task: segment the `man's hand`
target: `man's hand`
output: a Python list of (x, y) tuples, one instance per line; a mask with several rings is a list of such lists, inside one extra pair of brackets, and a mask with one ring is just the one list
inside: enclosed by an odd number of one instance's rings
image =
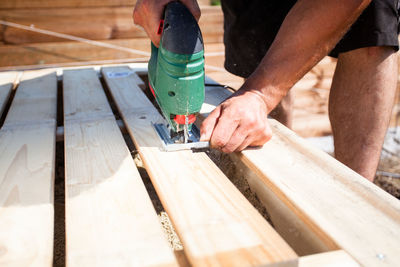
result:
[(201, 140), (209, 140), (211, 147), (217, 148), (226, 153), (242, 150), (249, 146), (260, 146), (269, 141), (272, 135), (267, 119), (267, 107), (262, 96), (255, 92), (249, 91), (241, 91), (239, 90), (210, 113), (210, 115), (203, 121), (201, 128)]
[[(138, 0), (136, 3), (133, 14), (134, 23), (142, 26), (153, 43), (154, 45), (159, 46), (160, 39), (160, 35), (157, 34), (158, 27), (163, 16), (164, 9), (167, 4), (174, 0)], [(198, 5), (196, 0), (180, 0), (189, 10), (193, 15), (198, 22), (201, 14), (200, 9)]]

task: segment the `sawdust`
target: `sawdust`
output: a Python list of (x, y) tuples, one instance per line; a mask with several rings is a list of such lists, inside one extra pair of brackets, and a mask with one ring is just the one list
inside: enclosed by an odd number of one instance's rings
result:
[(174, 228), (173, 227), (168, 215), (168, 214), (164, 211), (158, 214), (162, 227), (162, 228), (169, 243), (172, 249), (177, 250), (183, 250), (183, 246)]
[(56, 166), (54, 194), (54, 234), (53, 257), (53, 266), (58, 267), (65, 266), (65, 188), (64, 155), (64, 143), (59, 141), (56, 145)]
[(268, 222), (272, 224), (268, 213), (266, 209), (260, 201), (255, 193), (251, 191), (250, 187), (247, 181), (242, 172), (238, 170), (236, 164), (232, 160), (229, 155), (221, 152), (217, 150), (212, 150), (207, 154), (210, 158), (222, 171), (246, 198), (257, 210)]
[(182, 244), (170, 220), (168, 215), (165, 211), (152, 183), (148, 174), (144, 166), (139, 154), (135, 153), (134, 156), (134, 161), (138, 169), (150, 198), (159, 218), (162, 228), (169, 243), (172, 249), (177, 250), (182, 250), (183, 248)]

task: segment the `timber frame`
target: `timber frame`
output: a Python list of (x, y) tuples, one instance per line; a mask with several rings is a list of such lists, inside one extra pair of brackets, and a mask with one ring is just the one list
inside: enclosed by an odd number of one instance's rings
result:
[[(55, 149), (56, 139), (64, 141), (65, 164), (66, 242), (66, 265), (71, 266), (118, 266), (123, 265), (150, 266), (395, 266), (400, 260), (400, 202), (325, 153), (315, 148), (276, 121), (270, 120), (274, 133), (273, 137), (263, 148), (232, 154), (231, 159), (269, 212), (274, 228), (264, 219), (205, 153), (193, 153), (189, 151), (163, 152), (151, 124), (163, 120), (143, 91), (146, 86), (140, 75), (146, 74), (146, 64), (115, 65), (0, 73), (0, 113), (4, 113), (4, 122), (0, 131), (0, 252), (0, 266), (51, 266), (53, 253)], [(169, 247), (148, 194), (119, 128), (124, 129), (134, 143), (161, 201), (171, 220), (184, 248), (181, 252), (173, 252)], [(216, 85), (206, 87), (206, 100), (200, 115), (200, 121), (217, 105), (232, 93), (210, 80), (206, 83)], [(62, 87), (63, 102), (63, 129), (57, 119), (57, 94)], [(110, 101), (116, 106), (116, 111), (111, 108)], [(121, 119), (117, 123), (116, 112)]]

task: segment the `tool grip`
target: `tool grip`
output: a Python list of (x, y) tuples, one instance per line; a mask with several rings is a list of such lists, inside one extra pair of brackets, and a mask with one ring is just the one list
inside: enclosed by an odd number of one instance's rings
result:
[(188, 55), (198, 53), (204, 49), (203, 38), (200, 29), (196, 20), (187, 7), (179, 2), (175, 1), (167, 4), (165, 10), (162, 36), (161, 38), (164, 49), (176, 54), (186, 54)]

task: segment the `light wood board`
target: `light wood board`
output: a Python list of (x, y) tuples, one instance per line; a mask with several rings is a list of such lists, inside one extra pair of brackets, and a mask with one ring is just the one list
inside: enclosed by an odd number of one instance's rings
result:
[[(147, 36), (143, 28), (133, 23), (132, 16), (133, 8), (128, 6), (122, 7), (92, 7), (70, 8), (50, 8), (35, 9), (35, 13), (30, 9), (0, 10), (0, 19), (11, 22), (28, 26), (34, 25), (36, 29), (41, 29), (68, 34), (94, 40), (100, 40), (128, 38), (146, 38)], [(17, 28), (10, 26), (0, 27), (0, 37), (3, 42), (10, 44), (19, 44), (62, 41), (67, 41), (66, 39)], [(216, 6), (201, 7), (202, 15), (199, 24), (204, 40), (208, 43), (210, 37), (219, 37), (219, 42), (222, 42), (223, 30), (223, 16), (221, 8)]]
[[(33, 65), (26, 68), (50, 67), (45, 64), (61, 64), (72, 62), (79, 63), (80, 66), (89, 64), (84, 62), (103, 60), (120, 60), (124, 62), (135, 62), (133, 60), (148, 61), (149, 56), (145, 56), (117, 50), (94, 46), (86, 43), (68, 42), (56, 42), (52, 43), (33, 44), (21, 45), (10, 45), (0, 46), (0, 67), (7, 66)], [(150, 53), (150, 41), (146, 38), (136, 38), (134, 39), (121, 39), (101, 41), (108, 44), (115, 45), (138, 50)], [(215, 51), (214, 46), (219, 51), (223, 51), (220, 44), (206, 44), (205, 51)], [(103, 61), (96, 64), (106, 64)], [(107, 62), (110, 63), (119, 63), (117, 62)], [(13, 51), (11, 54), (9, 51)]]
[[(327, 154), (313, 147), (293, 132), (274, 120), (269, 120), (273, 130), (273, 137), (262, 149), (254, 150), (246, 150), (237, 155), (257, 177), (257, 181), (252, 188), (266, 204), (272, 206), (267, 202), (271, 193), (286, 207), (280, 211), (276, 210), (285, 221), (289, 220), (295, 216), (301, 224), (306, 226), (314, 235), (311, 239), (318, 238), (321, 246), (330, 249), (340, 248), (344, 250), (364, 266), (395, 266), (400, 259), (400, 202), (392, 196), (365, 179)], [(215, 99), (223, 100), (219, 94), (208, 91)], [(206, 117), (212, 106), (208, 105), (202, 112)], [(290, 210), (290, 214), (283, 214), (285, 210)], [(297, 231), (298, 227), (293, 226), (293, 231)], [(285, 230), (290, 233), (290, 229)]]
[(66, 171), (66, 262), (68, 266), (177, 266), (177, 262), (165, 238), (153, 206), (120, 131), (95, 71), (91, 69), (65, 71), (63, 80), (64, 96), (65, 161)]
[(299, 258), (299, 267), (359, 267), (360, 265), (350, 256), (346, 252), (342, 250), (337, 250), (335, 251), (328, 252), (306, 256), (304, 256)]
[(0, 131), (0, 262), (0, 266), (51, 266), (53, 253), (53, 224), (54, 217), (53, 194), (55, 159), (56, 103), (57, 93), (57, 80), (54, 72), (44, 71), (24, 73), (5, 123)]
[[(102, 7), (125, 6), (132, 6), (136, 4), (136, 0), (2, 0), (0, 3), (0, 9), (9, 9), (32, 8), (49, 8), (72, 7)], [(210, 0), (197, 0), (200, 6), (206, 6), (210, 5)]]
[(108, 75), (112, 72), (123, 73), (129, 73), (130, 69), (126, 68), (104, 68), (102, 72), (129, 132), (134, 141), (164, 207), (168, 213), (183, 244), (186, 255), (193, 266), (297, 266), (297, 256), (291, 249), (209, 158), (205, 153), (194, 153), (190, 151), (168, 152), (160, 151), (160, 141), (151, 124), (162, 120), (160, 115), (137, 85), (134, 72), (127, 75)]
[(0, 3), (0, 8), (6, 9), (23, 8), (46, 8), (50, 7), (54, 8), (59, 7), (57, 8), (64, 7), (86, 7), (109, 6), (119, 6), (123, 5), (132, 6), (134, 5), (136, 1), (128, 0), (2, 0)]

